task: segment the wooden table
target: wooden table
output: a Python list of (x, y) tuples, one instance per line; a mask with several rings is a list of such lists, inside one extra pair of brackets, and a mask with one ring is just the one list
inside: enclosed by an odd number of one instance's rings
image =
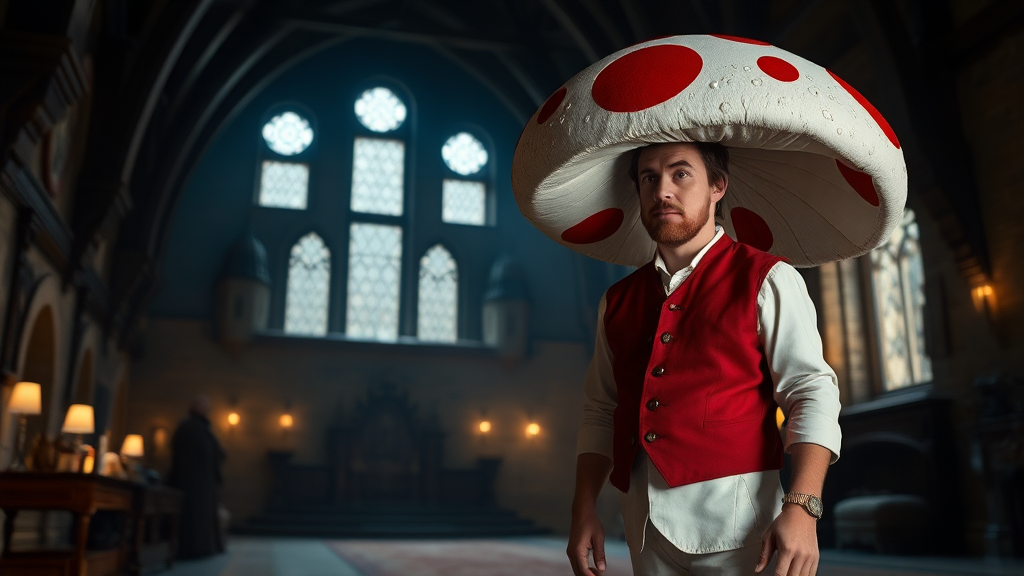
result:
[[(142, 486), (130, 482), (93, 475), (66, 473), (31, 473), (9, 472), (0, 474), (0, 506), (6, 515), (3, 553), (0, 557), (0, 574), (8, 576), (114, 576), (128, 572), (132, 543), (127, 537), (136, 521), (133, 507)], [(52, 550), (25, 552), (11, 552), (10, 545), (15, 518), (20, 510), (61, 510), (73, 512), (75, 526), (74, 549), (70, 551)], [(91, 517), (99, 510), (123, 511), (125, 518), (125, 527), (118, 547), (112, 550), (86, 551), (86, 545)]]
[(162, 485), (148, 486), (140, 486), (140, 504), (137, 508), (134, 550), (131, 555), (130, 572), (135, 575), (164, 564), (168, 569), (172, 567), (177, 545), (178, 525), (182, 503), (183, 493), (179, 490)]

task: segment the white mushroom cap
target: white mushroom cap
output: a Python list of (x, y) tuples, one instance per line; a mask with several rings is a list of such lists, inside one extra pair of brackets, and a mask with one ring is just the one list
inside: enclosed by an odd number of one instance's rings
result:
[(796, 266), (811, 266), (861, 255), (883, 243), (899, 222), (906, 202), (907, 172), (899, 142), (888, 123), (862, 95), (830, 71), (786, 51), (762, 42), (726, 36), (693, 35), (657, 39), (624, 49), (586, 68), (553, 94), (528, 123), (521, 136), (513, 159), (512, 184), (519, 207), (529, 220), (557, 242), (594, 258), (635, 267), (650, 262), (656, 247), (640, 221), (640, 202), (629, 172), (632, 149), (651, 143), (706, 141), (723, 143), (730, 151), (729, 187), (722, 202), (722, 225), (732, 238), (785, 258)]

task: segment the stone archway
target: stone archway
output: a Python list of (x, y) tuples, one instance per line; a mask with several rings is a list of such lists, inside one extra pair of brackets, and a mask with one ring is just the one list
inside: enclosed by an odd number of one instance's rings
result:
[[(51, 407), (56, 383), (57, 346), (55, 318), (52, 307), (47, 305), (35, 315), (27, 338), (21, 367), (18, 371), (20, 381), (38, 382), (41, 386), (42, 398), (42, 416), (28, 419), (27, 437), (32, 438), (49, 428), (49, 424), (54, 417)], [(5, 469), (12, 455), (14, 437), (13, 420), (6, 411), (6, 399), (3, 413), (2, 440), (3, 451), (0, 455), (0, 466)]]

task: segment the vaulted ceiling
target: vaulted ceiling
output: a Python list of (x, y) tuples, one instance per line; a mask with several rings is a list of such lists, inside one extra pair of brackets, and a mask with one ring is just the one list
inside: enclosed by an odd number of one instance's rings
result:
[[(154, 290), (164, 239), (178, 197), (194, 165), (218, 130), (273, 78), (304, 57), (337, 43), (363, 37), (417, 44), (439, 52), (478, 79), (515, 115), (525, 121), (550, 93), (582, 68), (617, 49), (657, 36), (714, 32), (763, 39), (836, 71), (872, 100), (894, 127), (904, 143), (914, 200), (929, 210), (955, 254), (964, 276), (973, 281), (989, 272), (970, 163), (950, 169), (946, 161), (949, 151), (967, 153), (955, 90), (935, 91), (929, 79), (937, 73), (951, 75), (985, 52), (999, 31), (1024, 22), (1024, 3), (993, 1), (955, 29), (947, 2), (931, 0), (165, 0), (66, 0), (64, 19), (51, 27), (67, 29), (75, 11), (99, 1), (93, 110), (90, 134), (73, 225), (79, 260), (95, 239), (118, 237), (111, 289), (119, 305), (113, 313), (123, 325), (140, 314)], [(14, 1), (9, 5), (6, 28), (54, 18), (55, 12)]]

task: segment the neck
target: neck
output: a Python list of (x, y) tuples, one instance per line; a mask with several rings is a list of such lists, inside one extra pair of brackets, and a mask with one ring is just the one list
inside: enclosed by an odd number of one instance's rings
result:
[(697, 253), (714, 238), (716, 231), (715, 223), (712, 217), (707, 222), (693, 238), (686, 242), (678, 245), (658, 244), (658, 250), (670, 274), (674, 274), (678, 271), (690, 265)]

